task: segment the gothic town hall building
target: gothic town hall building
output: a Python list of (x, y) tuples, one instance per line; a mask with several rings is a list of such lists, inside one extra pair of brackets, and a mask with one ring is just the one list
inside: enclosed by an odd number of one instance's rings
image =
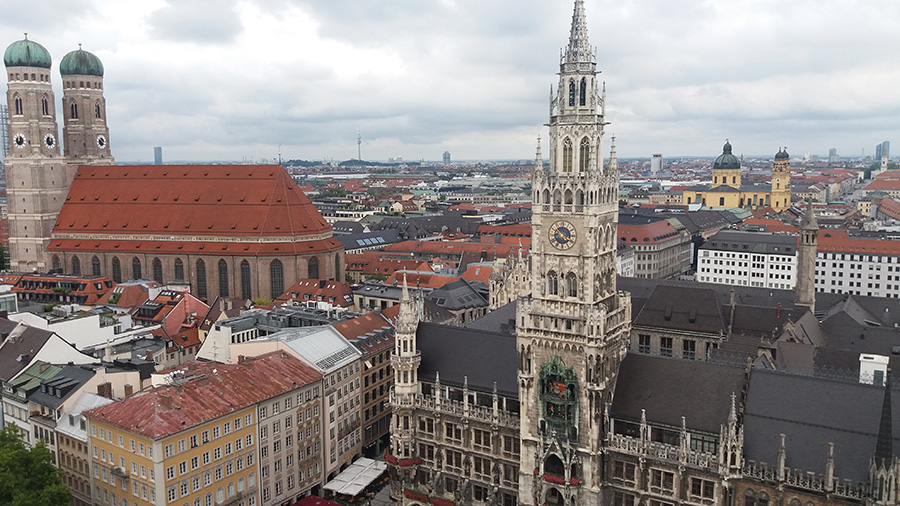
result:
[[(391, 444), (386, 453), (395, 505), (423, 505), (806, 506), (825, 504), (896, 504), (900, 471), (894, 441), (891, 379), (887, 370), (838, 378), (836, 364), (857, 367), (865, 353), (891, 355), (900, 305), (880, 299), (817, 294), (806, 283), (795, 292), (752, 288), (690, 284), (617, 278), (615, 270), (618, 176), (614, 144), (604, 167), (605, 85), (597, 79), (596, 54), (589, 44), (583, 0), (576, 0), (568, 44), (561, 55), (558, 86), (550, 99), (549, 166), (543, 166), (539, 143), (533, 176), (532, 248), (527, 258), (515, 260), (505, 282), (492, 280), (492, 289), (520, 292), (512, 301), (464, 328), (421, 322), (418, 299), (404, 286), (392, 359), (393, 371)], [(799, 252), (806, 257), (801, 276), (814, 277), (817, 226), (813, 216), (805, 216)]]

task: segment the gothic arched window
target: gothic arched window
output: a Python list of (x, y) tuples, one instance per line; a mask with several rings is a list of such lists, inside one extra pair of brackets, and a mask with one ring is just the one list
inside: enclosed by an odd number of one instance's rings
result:
[(77, 256), (72, 258), (72, 274), (77, 276), (81, 275), (81, 270), (80, 261), (78, 257)]
[(112, 260), (112, 271), (113, 281), (117, 283), (122, 283), (122, 278), (121, 265), (119, 260), (116, 256)]
[(132, 263), (132, 279), (139, 280), (137, 279), (142, 279), (142, 272), (140, 259), (134, 256)]
[(313, 279), (319, 279), (319, 263), (317, 257), (314, 256), (309, 259), (308, 264), (308, 278)]
[(554, 270), (547, 273), (548, 287), (548, 294), (553, 295), (558, 295), (559, 291), (558, 281), (558, 277)]
[(61, 269), (61, 262), (59, 257), (55, 255), (52, 258), (52, 267), (54, 270)]
[(588, 138), (584, 137), (580, 143), (579, 158), (579, 169), (581, 172), (585, 172), (588, 170), (588, 166), (590, 154), (590, 144)]
[(101, 265), (100, 261), (98, 257), (94, 256), (91, 261), (92, 267), (92, 275), (96, 276), (100, 276), (102, 275), (101, 270)]
[(50, 115), (49, 104), (48, 98), (45, 96), (43, 97), (42, 98), (42, 115), (46, 116)]
[(283, 265), (281, 261), (275, 258), (270, 264), (270, 274), (271, 296), (273, 300), (280, 296), (284, 291), (284, 282)]
[(570, 81), (569, 86), (569, 96), (568, 105), (571, 106), (575, 106), (576, 86), (574, 81)]
[(573, 147), (571, 139), (565, 138), (563, 142), (563, 159), (562, 172), (572, 172), (573, 168)]
[(181, 259), (176, 259), (174, 263), (174, 273), (175, 281), (182, 282), (184, 281), (184, 268), (183, 263)]
[(154, 258), (152, 265), (153, 279), (161, 284), (163, 283), (163, 270), (161, 260), (158, 258)]
[(196, 262), (196, 281), (197, 285), (196, 288), (197, 298), (207, 298), (207, 282), (206, 277), (205, 262), (201, 259)]
[(744, 494), (744, 502), (743, 506), (756, 506), (756, 497), (755, 493), (751, 490), (747, 489)]
[(246, 300), (251, 298), (251, 272), (249, 263), (247, 260), (243, 260), (240, 265), (241, 289), (241, 298)]
[(100, 103), (99, 101), (95, 103), (95, 117), (99, 119), (101, 118), (101, 108)]
[(77, 105), (73, 100), (70, 105), (70, 118), (73, 119), (77, 119), (78, 117), (78, 109)]
[(580, 84), (579, 103), (582, 107), (586, 105), (586, 79), (584, 78), (583, 77)]
[(229, 291), (228, 268), (227, 263), (224, 259), (220, 259), (218, 263), (219, 294), (219, 296), (224, 297), (229, 297)]
[(577, 276), (573, 272), (569, 272), (566, 277), (567, 285), (567, 293), (569, 297), (578, 297), (578, 285)]
[(14, 103), (14, 114), (16, 115), (20, 115), (24, 114), (23, 109), (23, 103), (21, 97), (17, 94), (16, 94), (13, 99)]

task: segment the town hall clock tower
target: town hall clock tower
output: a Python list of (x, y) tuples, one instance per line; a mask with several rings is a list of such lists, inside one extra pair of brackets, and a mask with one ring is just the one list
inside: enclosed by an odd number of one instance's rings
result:
[(531, 294), (517, 301), (517, 331), (519, 399), (521, 404), (521, 454), (518, 503), (560, 505), (605, 504), (601, 489), (603, 466), (601, 453), (604, 413), (611, 400), (619, 364), (626, 351), (630, 327), (630, 295), (616, 290), (616, 241), (618, 176), (613, 145), (608, 166), (603, 168), (603, 146), (605, 95), (597, 76), (596, 56), (588, 41), (583, 0), (576, 0), (568, 44), (561, 57), (558, 89), (551, 95), (549, 133), (549, 167), (543, 167), (540, 144), (532, 180), (533, 196), (531, 267)]

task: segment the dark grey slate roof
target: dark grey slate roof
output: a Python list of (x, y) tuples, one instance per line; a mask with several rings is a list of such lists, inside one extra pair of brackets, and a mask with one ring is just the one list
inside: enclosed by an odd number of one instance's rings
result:
[[(451, 311), (475, 307), (483, 307), (488, 305), (486, 298), (477, 287), (462, 278), (460, 278), (434, 290), (425, 297), (437, 305)], [(483, 287), (483, 283), (476, 283)]]
[(797, 252), (797, 236), (794, 235), (730, 230), (721, 230), (708, 239), (700, 249), (707, 250), (769, 254), (777, 254), (795, 256)]
[(687, 428), (712, 433), (719, 433), (721, 424), (725, 423), (730, 409), (732, 392), (739, 402), (744, 383), (745, 373), (743, 368), (628, 353), (620, 366), (610, 417), (639, 422), (642, 409), (646, 410), (647, 422), (679, 427), (684, 416)]
[(432, 383), (435, 379), (435, 371), (439, 372), (441, 384), (462, 387), (466, 376), (470, 389), (485, 392), (492, 392), (495, 381), (500, 395), (518, 399), (516, 336), (461, 327), (424, 323), (420, 323), (417, 330), (417, 346), (421, 353), (422, 361), (418, 371), (419, 379)]
[(52, 378), (42, 381), (40, 388), (36, 390), (28, 396), (29, 402), (34, 402), (40, 405), (46, 406), (54, 409), (58, 407), (69, 397), (73, 394), (85, 383), (94, 376), (95, 372), (94, 368), (89, 365), (70, 365), (63, 368), (57, 375)]
[(17, 323), (4, 318), (0, 318), (0, 333), (2, 337), (0, 341), (0, 380), (10, 380), (25, 368), (54, 333), (24, 325), (17, 329)]
[(377, 231), (336, 235), (336, 237), (344, 246), (346, 250), (354, 250), (362, 248), (368, 249), (381, 247), (406, 240), (406, 237), (400, 229), (389, 229)]
[[(869, 459), (874, 454), (884, 395), (882, 387), (760, 370), (754, 370), (751, 375), (748, 401), (744, 413), (744, 458), (774, 466), (778, 449), (778, 434), (786, 434), (786, 463), (788, 467), (824, 474), (829, 441), (835, 444), (835, 477), (865, 481), (868, 474)], [(893, 432), (895, 457), (900, 429), (896, 424), (900, 417), (900, 405), (892, 403), (892, 415), (895, 425)]]
[(515, 335), (516, 331), (516, 301), (512, 301), (490, 312), (484, 316), (468, 324), (467, 327), (471, 329)]
[(634, 326), (643, 326), (685, 330), (708, 333), (727, 332), (727, 325), (720, 308), (717, 297), (714, 291), (702, 285), (679, 287), (664, 285), (658, 285), (644, 304), (634, 322)]

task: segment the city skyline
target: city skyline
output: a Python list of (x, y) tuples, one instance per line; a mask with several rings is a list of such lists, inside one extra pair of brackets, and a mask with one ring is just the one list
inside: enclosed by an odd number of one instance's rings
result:
[[(457, 159), (512, 159), (533, 157), (536, 136), (546, 137), (545, 120), (553, 61), (566, 41), (558, 35), (571, 21), (569, 3), (532, 0), (517, 3), (515, 13), (495, 3), (447, 0), (428, 4), (397, 2), (376, 7), (347, 1), (327, 3), (263, 0), (212, 10), (207, 2), (191, 0), (174, 7), (160, 1), (137, 4), (93, 1), (58, 9), (50, 3), (8, 12), (0, 22), (8, 44), (22, 38), (22, 32), (51, 51), (55, 92), (62, 96), (57, 62), (80, 43), (103, 61), (112, 151), (119, 161), (153, 161), (153, 146), (164, 146), (166, 160), (255, 160), (283, 158), (343, 160), (356, 157), (358, 127), (363, 159), (439, 160), (446, 149)], [(885, 1), (820, 6), (809, 1), (776, 6), (760, 2), (715, 7), (699, 1), (675, 6), (665, 2), (619, 3), (586, 1), (588, 29), (607, 88), (607, 132), (617, 136), (617, 151), (621, 157), (678, 156), (716, 156), (728, 137), (738, 155), (763, 156), (785, 144), (792, 155), (825, 154), (833, 147), (844, 157), (873, 154), (875, 144), (897, 137), (900, 95), (888, 85), (900, 76), (897, 66), (886, 64), (887, 49), (900, 43), (890, 21), (900, 18), (900, 5)]]

